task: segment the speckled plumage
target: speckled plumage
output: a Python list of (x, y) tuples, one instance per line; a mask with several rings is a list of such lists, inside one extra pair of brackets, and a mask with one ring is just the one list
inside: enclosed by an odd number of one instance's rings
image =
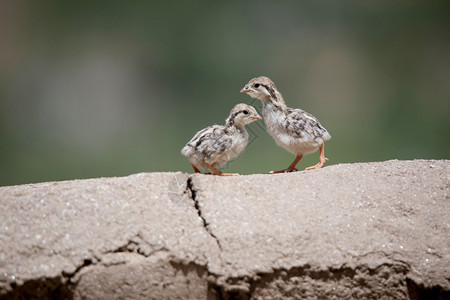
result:
[(187, 156), (195, 171), (198, 172), (196, 168), (203, 167), (211, 169), (215, 174), (220, 175), (226, 174), (216, 170), (224, 164), (240, 155), (244, 150), (248, 142), (248, 134), (244, 126), (252, 122), (261, 118), (253, 107), (245, 104), (237, 104), (231, 111), (225, 125), (213, 125), (199, 131), (195, 135), (186, 145), (181, 152), (183, 155)]
[[(321, 160), (322, 162), (323, 146), (324, 142), (330, 139), (331, 135), (327, 131), (314, 116), (300, 109), (287, 107), (281, 94), (276, 88), (275, 84), (267, 77), (261, 76), (250, 80), (241, 91), (248, 94), (252, 97), (263, 101), (263, 116), (268, 132), (274, 139), (277, 144), (296, 156), (299, 160), (303, 155), (314, 152), (318, 149), (321, 149)], [(296, 163), (287, 169), (280, 171), (294, 171)], [(326, 159), (323, 155), (323, 161), (320, 166), (316, 164), (317, 168), (322, 166)]]

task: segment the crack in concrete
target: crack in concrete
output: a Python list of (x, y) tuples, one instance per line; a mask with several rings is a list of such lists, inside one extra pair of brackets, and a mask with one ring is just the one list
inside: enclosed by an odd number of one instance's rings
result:
[[(300, 288), (305, 287), (311, 291), (320, 290), (320, 284), (334, 284), (333, 288), (338, 287), (371, 290), (377, 280), (382, 283), (374, 286), (385, 286), (386, 290), (393, 287), (400, 288), (404, 298), (417, 299), (450, 299), (450, 291), (445, 286), (428, 283), (412, 273), (413, 267), (406, 261), (398, 258), (404, 257), (401, 252), (393, 251), (391, 255), (381, 251), (372, 251), (358, 255), (352, 251), (336, 248), (351, 257), (357, 262), (349, 266), (345, 264), (339, 267), (313, 266), (307, 264), (285, 268), (273, 268), (266, 272), (255, 272), (249, 269), (247, 273), (212, 274), (209, 263), (198, 264), (195, 257), (189, 258), (187, 262), (174, 260), (172, 255), (168, 255), (170, 265), (184, 274), (194, 272), (201, 278), (207, 278), (208, 298), (223, 299), (246, 299), (254, 297), (262, 297), (261, 291), (280, 290), (285, 290), (291, 294), (304, 292)], [(42, 298), (61, 299), (71, 299), (79, 283), (79, 279), (91, 270), (105, 264), (103, 255), (124, 253), (137, 254), (147, 258), (160, 251), (166, 251), (170, 253), (170, 249), (162, 248), (146, 240), (138, 233), (130, 238), (122, 239), (122, 244), (98, 255), (94, 253), (84, 257), (80, 257), (69, 272), (60, 272), (54, 277), (49, 276), (32, 279), (21, 280), (10, 284), (12, 290), (4, 294), (0, 293), (0, 299), (21, 299), (31, 295), (37, 295)], [(216, 242), (222, 251), (220, 241), (212, 231), (211, 226), (206, 220), (204, 205), (202, 212), (200, 200), (200, 187), (194, 186), (193, 177), (186, 178), (184, 175), (173, 195), (179, 196), (180, 188), (190, 198), (185, 200), (190, 209), (192, 199), (198, 215), (202, 220), (204, 229)], [(369, 258), (373, 255), (385, 257), (387, 262), (371, 267), (361, 262), (361, 259)], [(36, 246), (36, 252), (43, 251), (42, 247)], [(218, 263), (224, 264), (222, 257), (218, 257)], [(440, 257), (429, 250), (428, 254)], [(383, 283), (390, 283), (390, 288)], [(381, 292), (380, 288), (372, 291)], [(186, 188), (182, 183), (186, 181)], [(221, 240), (226, 244), (227, 240)], [(450, 280), (449, 276), (444, 278)], [(123, 284), (129, 285), (127, 281)]]
[[(76, 266), (74, 271), (70, 272), (62, 271), (60, 276), (52, 277), (45, 277), (38, 280), (27, 280), (21, 285), (11, 284), (12, 291), (8, 292), (5, 296), (10, 297), (20, 297), (20, 295), (27, 295), (31, 290), (31, 294), (36, 291), (38, 285), (39, 286), (38, 290), (45, 291), (42, 296), (52, 295), (52, 299), (72, 299), (74, 291), (76, 290), (78, 284), (78, 280), (74, 281), (73, 279), (85, 268), (89, 266), (94, 266), (98, 263), (102, 263), (102, 258), (94, 255), (90, 258), (85, 258), (80, 264)], [(136, 236), (130, 239), (123, 245), (112, 250), (106, 251), (100, 254), (123, 253), (135, 253), (143, 256), (148, 257), (160, 251), (166, 251), (169, 250), (163, 247), (160, 249), (154, 249), (148, 253), (147, 253), (140, 249), (140, 245), (139, 241), (135, 241), (135, 239), (139, 239), (141, 241), (146, 242), (138, 233)], [(4, 296), (1, 294), (0, 298)]]
[(18, 284), (15, 282), (10, 283), (11, 290), (5, 293), (5, 290), (0, 290), (0, 299), (73, 299), (73, 291), (69, 289), (69, 284), (64, 276), (58, 275), (54, 277), (44, 277), (33, 279), (25, 280), (22, 284)]
[(76, 266), (74, 271), (70, 272), (61, 271), (61, 274), (54, 277), (43, 277), (35, 279), (24, 280), (23, 283), (19, 285), (15, 282), (10, 283), (11, 290), (4, 294), (0, 294), (0, 299), (26, 299), (30, 298), (35, 299), (73, 299), (74, 290), (76, 289), (77, 283), (71, 280), (83, 269), (91, 265), (95, 264), (94, 260), (90, 258), (85, 258), (80, 264)]
[(63, 277), (67, 278), (68, 282), (71, 282), (71, 279), (75, 277), (82, 269), (88, 266), (95, 264), (91, 258), (87, 258), (83, 260), (82, 264), (78, 265), (74, 271), (69, 273), (64, 271), (62, 273)]
[[(406, 288), (404, 296), (410, 299), (446, 299), (450, 296), (450, 292), (440, 285), (426, 287), (421, 283), (415, 281), (408, 276), (410, 269), (403, 264), (385, 263), (375, 267), (369, 267), (365, 264), (354, 267), (342, 266), (337, 268), (317, 269), (308, 264), (287, 269), (282, 268), (274, 269), (270, 272), (265, 272), (236, 277), (226, 277), (220, 280), (217, 275), (210, 272), (208, 264), (204, 265), (192, 261), (186, 262), (170, 260), (170, 264), (174, 269), (179, 270), (184, 274), (195, 272), (199, 278), (207, 278), (207, 294), (209, 299), (251, 299), (258, 290), (281, 288), (276, 281), (280, 280), (285, 283), (294, 282), (296, 287), (302, 286), (296, 278), (304, 278), (310, 282), (322, 283), (330, 282), (338, 286), (340, 281), (357, 281), (362, 288), (370, 288), (370, 282), (363, 277), (387, 281), (397, 281), (400, 288), (403, 284)], [(51, 299), (72, 299), (78, 283), (70, 281), (83, 269), (92, 265), (96, 265), (96, 260), (87, 258), (72, 272), (68, 273), (63, 272), (62, 276), (41, 278), (37, 280), (29, 280), (18, 286), (13, 285), (12, 290), (6, 294), (0, 295), (0, 299), (17, 299), (29, 295), (35, 295), (37, 290), (44, 299), (51, 295)], [(284, 296), (292, 296), (301, 291), (294, 289)], [(125, 245), (107, 253), (120, 253)], [(386, 273), (387, 268), (393, 272)], [(132, 244), (129, 239), (128, 244)]]
[(163, 246), (157, 247), (149, 243), (142, 237), (140, 233), (138, 233), (133, 237), (128, 239), (128, 241), (123, 245), (115, 249), (107, 251), (101, 254), (122, 253), (133, 253), (141, 255), (145, 257), (149, 257), (160, 251), (170, 251)]
[(222, 251), (222, 247), (220, 242), (216, 235), (213, 233), (208, 223), (202, 213), (197, 196), (197, 191), (194, 187), (192, 177), (189, 177), (187, 181), (187, 190), (189, 195), (190, 193), (190, 198), (194, 201), (194, 206), (197, 211), (198, 216), (200, 217), (203, 223), (203, 226), (208, 234), (215, 240), (220, 250)]
[[(296, 266), (288, 269), (282, 268), (273, 269), (269, 272), (262, 272), (251, 275), (247, 275), (236, 277), (227, 277), (212, 283), (210, 289), (217, 295), (219, 299), (252, 299), (257, 289), (272, 289), (271, 285), (274, 284), (279, 288), (277, 281), (278, 279), (285, 283), (289, 283), (292, 278), (301, 278), (305, 279), (306, 285), (312, 282), (319, 283), (319, 282), (336, 284), (348, 280), (357, 281), (360, 286), (369, 286), (362, 277), (373, 278), (378, 276), (378, 280), (391, 279), (397, 275), (401, 275), (404, 279), (398, 279), (399, 283), (403, 281), (406, 287), (408, 283), (408, 288), (407, 292), (411, 295), (407, 275), (409, 270), (404, 264), (396, 264), (384, 263), (372, 269), (365, 264), (354, 267), (349, 267), (345, 265), (337, 268), (317, 269), (308, 264), (301, 266)], [(394, 272), (387, 274), (388, 278), (383, 278), (383, 267), (387, 267)], [(292, 289), (293, 294), (286, 294), (285, 297), (298, 295), (296, 290)], [(295, 282), (294, 286), (299, 286), (299, 279), (293, 279), (292, 282)], [(440, 287), (434, 287), (439, 292)]]
[(406, 293), (402, 296), (415, 300), (426, 299), (449, 299), (450, 292), (440, 285), (426, 286), (422, 283), (418, 283), (413, 279), (409, 277), (410, 269), (408, 265), (394, 261), (391, 263), (384, 263), (374, 267), (370, 267), (364, 264), (353, 267), (343, 265), (337, 268), (317, 269), (308, 264), (301, 266), (296, 266), (288, 269), (280, 268), (274, 269), (270, 272), (257, 273), (253, 275), (247, 275), (236, 277), (228, 277), (211, 281), (208, 287), (210, 296), (213, 293), (217, 299), (252, 299), (259, 288), (259, 290), (282, 289), (277, 281), (279, 280), (289, 285), (289, 281), (293, 283), (292, 287), (284, 290), (289, 292), (283, 296), (289, 297), (298, 297), (302, 291), (294, 288), (303, 286), (297, 278), (304, 279), (303, 285), (311, 285), (312, 282), (317, 285), (329, 283), (338, 286), (345, 286), (341, 283), (351, 280), (356, 282), (355, 286), (359, 286), (363, 289), (371, 289), (370, 286), (374, 280), (383, 282), (382, 285), (391, 284), (390, 288), (398, 288), (398, 294)]
[(203, 265), (195, 262), (196, 261), (188, 261), (190, 262), (182, 261), (170, 260), (169, 262), (172, 267), (177, 270), (183, 272), (183, 274), (187, 274), (190, 272), (195, 272), (199, 278), (205, 278), (207, 283), (207, 299), (236, 299), (228, 297), (231, 294), (227, 293), (222, 293), (221, 286), (218, 282), (219, 275), (212, 272), (209, 268), (209, 264), (207, 263)]

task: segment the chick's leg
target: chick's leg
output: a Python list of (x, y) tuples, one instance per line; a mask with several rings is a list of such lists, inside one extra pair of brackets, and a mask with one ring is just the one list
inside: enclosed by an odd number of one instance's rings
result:
[(297, 163), (299, 162), (302, 157), (302, 155), (298, 155), (291, 164), (288, 168), (282, 170), (276, 171), (270, 171), (270, 174), (281, 173), (285, 173), (295, 171), (293, 170), (298, 171), (298, 169), (296, 167)]
[(208, 168), (214, 172), (214, 175), (225, 176), (236, 176), (240, 174), (236, 173), (224, 173), (217, 169), (212, 166), (212, 165), (204, 163), (204, 166)]
[(194, 169), (195, 173), (202, 173), (200, 171), (196, 166), (191, 163), (192, 168)]
[(325, 157), (324, 152), (324, 146), (323, 144), (319, 147), (320, 153), (319, 162), (315, 165), (307, 168), (304, 170), (309, 170), (318, 169), (322, 167), (328, 159), (328, 158)]

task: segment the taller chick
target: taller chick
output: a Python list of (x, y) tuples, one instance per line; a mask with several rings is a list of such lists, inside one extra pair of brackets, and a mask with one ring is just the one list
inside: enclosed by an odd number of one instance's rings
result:
[(248, 141), (248, 134), (245, 128), (246, 125), (256, 120), (262, 119), (253, 107), (246, 104), (238, 104), (231, 110), (224, 126), (218, 125), (213, 125), (199, 131), (195, 135), (186, 145), (181, 151), (182, 154), (188, 157), (190, 163), (196, 173), (200, 173), (199, 167), (210, 169), (216, 175), (227, 176), (238, 175), (240, 174), (224, 173), (218, 169), (225, 163), (241, 154), (247, 145)]
[(327, 131), (314, 116), (300, 109), (296, 109), (287, 107), (282, 96), (270, 78), (263, 76), (251, 79), (241, 90), (240, 93), (246, 93), (253, 98), (261, 100), (263, 104), (263, 116), (268, 132), (274, 139), (277, 144), (296, 156), (295, 160), (291, 164), (288, 168), (277, 171), (271, 171), (271, 173), (276, 173), (291, 172), (295, 170), (298, 162), (304, 155), (320, 150), (319, 162), (316, 165), (306, 168), (306, 170), (317, 169), (322, 167), (327, 159), (324, 154), (324, 142), (331, 139), (331, 135)]

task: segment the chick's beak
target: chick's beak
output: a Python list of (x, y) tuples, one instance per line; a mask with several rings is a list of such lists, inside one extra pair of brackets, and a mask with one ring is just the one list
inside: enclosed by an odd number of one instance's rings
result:
[(262, 118), (262, 117), (258, 115), (259, 116), (254, 116), (253, 119), (256, 120), (261, 120)]
[(240, 90), (240, 93), (249, 93), (251, 91), (248, 85), (245, 86), (245, 87)]

